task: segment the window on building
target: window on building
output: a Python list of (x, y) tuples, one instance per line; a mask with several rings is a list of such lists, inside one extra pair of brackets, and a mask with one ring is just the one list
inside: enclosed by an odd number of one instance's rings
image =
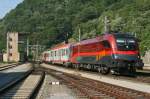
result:
[(9, 45), (9, 49), (12, 49), (12, 45)]
[(9, 41), (12, 41), (12, 38), (10, 36)]
[(12, 53), (9, 53), (9, 56), (12, 56)]

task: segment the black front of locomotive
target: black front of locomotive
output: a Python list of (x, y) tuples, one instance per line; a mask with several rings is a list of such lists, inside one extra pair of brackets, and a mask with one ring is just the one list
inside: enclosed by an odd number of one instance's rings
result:
[(113, 61), (112, 64), (114, 68), (114, 69), (111, 70), (116, 70), (120, 72), (127, 71), (127, 70), (130, 71), (136, 71), (136, 69), (142, 69), (144, 65), (141, 59), (139, 51), (138, 41), (134, 36), (127, 34), (120, 34), (116, 33), (118, 34), (114, 34), (115, 44), (115, 49), (113, 51), (112, 57)]

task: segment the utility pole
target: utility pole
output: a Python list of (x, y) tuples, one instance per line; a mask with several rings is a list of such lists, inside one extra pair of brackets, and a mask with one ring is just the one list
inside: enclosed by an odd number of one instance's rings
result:
[(68, 35), (69, 35), (67, 31), (65, 38), (65, 42), (67, 45), (69, 41), (68, 40)]
[(38, 52), (39, 48), (38, 50), (39, 47), (38, 42), (37, 40), (36, 51), (36, 61), (38, 58)]
[(81, 40), (81, 30), (79, 26), (79, 38), (78, 39), (80, 43)]
[[(78, 57), (80, 52), (80, 47), (81, 35), (81, 30), (79, 25), (79, 39), (78, 52)], [(80, 66), (76, 65), (77, 71), (78, 69), (78, 67)]]
[(29, 55), (29, 38), (27, 36), (27, 46), (26, 51), (27, 49), (26, 53), (27, 51), (27, 58)]
[(105, 33), (109, 33), (110, 31), (110, 21), (106, 15), (104, 21), (105, 26), (104, 24)]
[(39, 56), (44, 49), (46, 47), (43, 45), (39, 45), (38, 41), (35, 45), (28, 45), (28, 46), (31, 51), (33, 56), (33, 60), (35, 61), (39, 59)]

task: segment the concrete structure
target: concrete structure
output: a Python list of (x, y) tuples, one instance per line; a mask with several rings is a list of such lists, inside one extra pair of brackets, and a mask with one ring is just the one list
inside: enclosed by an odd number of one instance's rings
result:
[(149, 69), (150, 71), (150, 50), (146, 52), (144, 57), (142, 57), (144, 64), (144, 69)]
[(3, 56), (3, 61), (6, 62), (8, 61), (7, 58), (8, 60), (7, 55), (8, 57), (7, 53), (4, 53)]
[(142, 57), (144, 63), (146, 64), (150, 64), (150, 51), (148, 51), (146, 52), (144, 57)]
[(18, 33), (16, 32), (12, 32), (14, 33), (7, 33), (7, 51), (3, 56), (4, 61), (7, 62), (18, 62), (20, 58), (19, 59), (18, 45)]

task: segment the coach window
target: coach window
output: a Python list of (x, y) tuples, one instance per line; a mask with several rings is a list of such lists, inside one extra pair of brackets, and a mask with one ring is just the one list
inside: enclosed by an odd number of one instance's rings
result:
[(63, 48), (61, 51), (61, 55), (63, 56)]
[(55, 57), (56, 55), (56, 50), (55, 52)]
[(59, 56), (59, 49), (57, 52), (57, 56)]
[(62, 50), (60, 50), (60, 56), (62, 56)]
[(63, 49), (63, 57), (65, 54), (65, 49)]
[(57, 52), (57, 56), (59, 56), (59, 49)]
[(61, 48), (61, 56), (63, 56), (63, 50)]
[(59, 50), (59, 56), (61, 56), (61, 50)]
[(53, 56), (53, 52), (51, 50), (51, 56)]
[(61, 56), (63, 56), (63, 50), (61, 48)]
[(66, 56), (66, 49), (64, 49), (64, 53)]
[(68, 55), (68, 49), (66, 49), (66, 55)]
[(65, 54), (65, 50), (63, 48), (63, 57)]
[(67, 55), (67, 49), (65, 49), (65, 55)]
[(57, 56), (59, 56), (59, 50), (55, 51), (57, 52)]
[(62, 48), (60, 51), (61, 52), (61, 56), (63, 56), (62, 52)]

